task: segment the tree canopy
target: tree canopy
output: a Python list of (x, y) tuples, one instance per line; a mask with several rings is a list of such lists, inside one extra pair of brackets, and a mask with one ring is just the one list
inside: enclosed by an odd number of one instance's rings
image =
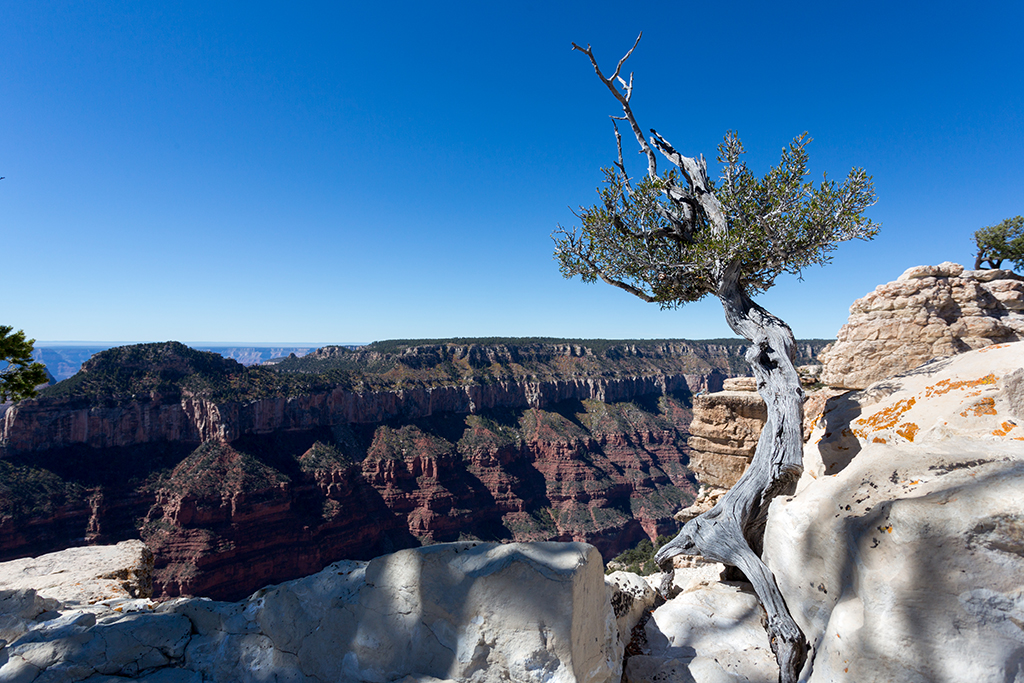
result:
[[(793, 492), (802, 468), (803, 393), (794, 363), (794, 338), (789, 326), (749, 298), (771, 287), (781, 273), (799, 274), (807, 266), (827, 263), (839, 241), (872, 238), (879, 229), (863, 212), (876, 201), (872, 181), (863, 169), (854, 168), (841, 184), (824, 177), (818, 185), (807, 180), (807, 133), (797, 136), (783, 152), (780, 163), (759, 179), (742, 160), (744, 150), (737, 134), (730, 130), (719, 147), (720, 179), (710, 179), (704, 157), (685, 157), (652, 128), (646, 139), (632, 109), (633, 77), (620, 76), (624, 64), (638, 44), (640, 37), (608, 77), (602, 71), (590, 47), (572, 46), (587, 55), (597, 75), (621, 106), (622, 116), (612, 116), (618, 156), (605, 175), (599, 203), (579, 210), (580, 228), (555, 231), (555, 255), (564, 276), (603, 281), (668, 309), (714, 294), (721, 302), (730, 328), (751, 342), (746, 355), (768, 414), (752, 461), (737, 483), (718, 500), (713, 509), (687, 522), (676, 537), (657, 551), (654, 562), (667, 569), (676, 554), (698, 555), (738, 567), (753, 585), (767, 615), (767, 629), (783, 683), (796, 683), (809, 651), (806, 639), (788, 609), (770, 570), (760, 558), (760, 546), (769, 504), (776, 495)], [(623, 157), (622, 139), (616, 121), (626, 122), (647, 161), (647, 174), (636, 180), (627, 172)], [(671, 164), (669, 171), (658, 174), (658, 154)]]
[[(841, 184), (824, 177), (818, 185), (808, 179), (806, 147), (811, 140), (806, 133), (797, 136), (783, 152), (780, 163), (759, 179), (743, 162), (744, 149), (737, 133), (728, 130), (717, 152), (722, 174), (716, 182), (708, 178), (705, 158), (686, 158), (653, 129), (647, 141), (630, 107), (633, 85), (632, 73), (626, 81), (620, 73), (629, 51), (609, 78), (600, 71), (590, 47), (573, 46), (589, 56), (596, 73), (622, 105), (623, 115), (611, 118), (628, 123), (647, 161), (647, 173), (638, 180), (629, 176), (623, 159), (621, 134), (614, 123), (619, 157), (612, 167), (603, 169), (605, 177), (599, 203), (579, 210), (580, 228), (568, 231), (559, 227), (555, 234), (555, 256), (565, 277), (579, 276), (587, 283), (599, 279), (668, 309), (719, 292), (726, 269), (738, 270), (740, 287), (750, 295), (769, 289), (781, 273), (799, 274), (807, 266), (828, 263), (837, 243), (854, 238), (872, 239), (880, 227), (862, 215), (876, 201), (872, 180), (862, 168), (853, 168)], [(658, 174), (656, 150), (672, 165), (671, 170)]]
[(1002, 261), (1007, 260), (1012, 261), (1016, 269), (1024, 267), (1024, 216), (1019, 216), (1008, 218), (995, 225), (982, 227), (974, 233), (974, 239), (977, 250), (974, 269), (981, 269), (987, 262), (987, 268), (996, 269), (1001, 267)]
[(26, 340), (24, 332), (20, 330), (12, 335), (13, 327), (0, 325), (0, 364), (5, 365), (0, 371), (0, 402), (16, 401), (37, 396), (35, 387), (48, 381), (44, 365), (33, 361), (31, 356), (35, 340)]

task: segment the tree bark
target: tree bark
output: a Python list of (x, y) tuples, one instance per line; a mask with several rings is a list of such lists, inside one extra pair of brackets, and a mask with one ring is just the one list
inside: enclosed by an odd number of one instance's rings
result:
[(669, 564), (672, 557), (679, 554), (695, 554), (739, 568), (752, 584), (767, 614), (767, 628), (771, 646), (779, 665), (781, 683), (796, 683), (806, 660), (808, 649), (804, 635), (790, 614), (772, 573), (760, 558), (768, 506), (776, 495), (792, 493), (802, 470), (802, 437), (803, 393), (793, 359), (794, 336), (785, 323), (752, 301), (739, 283), (739, 263), (726, 266), (718, 292), (729, 327), (752, 343), (746, 355), (756, 380), (759, 393), (766, 403), (768, 417), (760, 436), (753, 460), (739, 481), (724, 495), (713, 509), (687, 523), (675, 539), (661, 548), (655, 557), (659, 565)]

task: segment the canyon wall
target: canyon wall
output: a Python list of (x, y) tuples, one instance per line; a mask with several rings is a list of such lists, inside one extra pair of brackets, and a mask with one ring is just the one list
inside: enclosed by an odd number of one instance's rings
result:
[(285, 368), (245, 368), (233, 362), (171, 343), (114, 349), (93, 357), (75, 377), (34, 400), (21, 402), (4, 413), (0, 465), (0, 559), (11, 559), (82, 545), (142, 538), (155, 552), (154, 589), (157, 595), (199, 594), (236, 599), (264, 585), (315, 572), (337, 559), (365, 559), (406, 547), (471, 538), (504, 541), (562, 540), (592, 542), (607, 559), (645, 539), (676, 531), (673, 513), (690, 502), (695, 492), (686, 443), (691, 394), (717, 390), (746, 347), (739, 344), (705, 345), (698, 357), (687, 344), (623, 344), (596, 351), (583, 345), (424, 345), (389, 351), (329, 349), (278, 363)]
[(373, 424), (395, 419), (410, 420), (427, 418), (440, 413), (473, 414), (496, 409), (542, 408), (566, 401), (596, 400), (603, 402), (618, 402), (649, 394), (687, 393), (720, 388), (725, 375), (716, 371), (701, 375), (675, 374), (614, 378), (592, 377), (545, 381), (510, 381), (462, 386), (429, 386), (373, 391), (354, 391), (339, 386), (323, 393), (245, 401), (216, 402), (201, 396), (166, 396), (156, 393), (137, 396), (123, 405), (85, 405), (76, 397), (27, 400), (7, 409), (0, 424), (0, 452), (19, 452), (63, 448), (80, 444), (95, 448), (113, 448), (160, 442), (201, 442), (213, 439), (232, 441), (244, 435), (308, 429), (343, 424)]

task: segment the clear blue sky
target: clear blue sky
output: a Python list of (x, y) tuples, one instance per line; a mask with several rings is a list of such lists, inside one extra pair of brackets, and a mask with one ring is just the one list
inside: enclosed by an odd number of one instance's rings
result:
[(842, 244), (832, 264), (783, 281), (760, 301), (791, 324), (797, 337), (833, 337), (846, 318), (850, 302), (913, 265), (972, 260), (972, 231), (1024, 212), (1024, 4), (1016, 2), (698, 3), (369, 3), (6, 2), (0, 10), (0, 176), (0, 237), (3, 279), (0, 320), (39, 340), (168, 340), (223, 342), (362, 342), (390, 338), (502, 335), (627, 338), (732, 336), (714, 300), (666, 312), (607, 286), (562, 280), (552, 259), (551, 231), (575, 220), (569, 208), (594, 202), (600, 171), (615, 155), (609, 116), (616, 105), (571, 42), (589, 43), (608, 67), (645, 31), (630, 66), (636, 75), (635, 110), (642, 126), (656, 128), (685, 153), (712, 157), (724, 131), (738, 129), (754, 170), (764, 172), (794, 135), (809, 130), (812, 173), (843, 177), (855, 165), (873, 174), (880, 202), (868, 214), (884, 227), (875, 242)]

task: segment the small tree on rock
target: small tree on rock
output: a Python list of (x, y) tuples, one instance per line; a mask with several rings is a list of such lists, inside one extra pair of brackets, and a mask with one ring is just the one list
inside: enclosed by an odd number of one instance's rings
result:
[[(780, 666), (780, 681), (796, 681), (808, 655), (806, 640), (790, 614), (771, 572), (759, 557), (768, 506), (774, 496), (792, 492), (802, 469), (802, 388), (793, 360), (794, 337), (788, 325), (749, 298), (770, 288), (781, 273), (799, 274), (807, 266), (828, 263), (837, 243), (854, 238), (871, 239), (879, 228), (862, 214), (875, 200), (872, 181), (863, 169), (854, 168), (842, 184), (824, 178), (818, 185), (807, 181), (807, 134), (796, 137), (782, 155), (780, 163), (759, 179), (742, 162), (743, 147), (736, 133), (729, 131), (719, 147), (720, 180), (711, 181), (704, 156), (685, 157), (653, 129), (647, 140), (630, 106), (634, 76), (621, 77), (623, 66), (639, 42), (640, 37), (607, 77), (602, 71), (590, 46), (571, 45), (588, 56), (597, 75), (619, 103), (623, 115), (611, 117), (629, 126), (647, 162), (646, 174), (638, 180), (627, 175), (618, 125), (613, 123), (619, 158), (607, 170), (599, 204), (581, 209), (579, 229), (555, 231), (555, 256), (565, 277), (579, 276), (588, 283), (598, 279), (668, 309), (712, 295), (721, 300), (731, 330), (751, 342), (746, 355), (769, 413), (752, 462), (738, 483), (708, 512), (688, 522), (678, 536), (658, 551), (656, 561), (664, 567), (677, 554), (699, 555), (740, 568), (753, 585), (767, 613), (771, 645)], [(671, 164), (669, 171), (659, 174), (657, 153)]]
[(16, 402), (23, 399), (35, 397), (37, 393), (35, 387), (48, 381), (44, 365), (33, 361), (31, 356), (35, 340), (26, 340), (24, 332), (20, 331), (12, 334), (13, 327), (0, 325), (0, 365), (4, 366), (0, 371), (0, 402), (12, 401)]
[(1004, 220), (998, 224), (981, 228), (975, 232), (974, 239), (977, 249), (974, 269), (999, 269), (1003, 260), (1011, 260), (1014, 264), (1014, 268), (1024, 268), (1024, 215)]

